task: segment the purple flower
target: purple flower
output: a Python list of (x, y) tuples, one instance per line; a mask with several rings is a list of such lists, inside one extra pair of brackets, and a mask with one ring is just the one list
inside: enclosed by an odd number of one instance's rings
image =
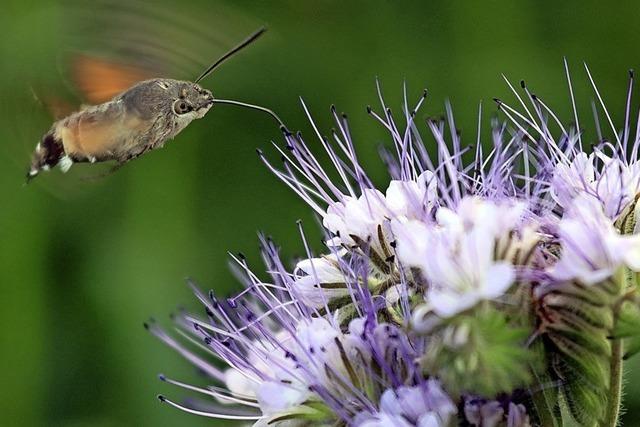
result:
[(622, 211), (634, 198), (640, 189), (640, 168), (637, 162), (627, 165), (619, 158), (610, 157), (599, 151), (588, 155), (584, 152), (578, 151), (569, 163), (560, 162), (556, 165), (552, 180), (552, 195), (563, 208), (567, 208), (575, 197), (581, 194), (587, 195), (596, 199), (602, 203), (606, 216), (615, 220)]
[[(181, 405), (162, 396), (162, 400), (190, 412), (221, 418), (254, 420), (259, 425), (311, 420), (330, 423), (336, 420), (357, 425), (394, 425), (447, 426), (457, 415), (456, 406), (435, 377), (431, 379), (418, 362), (428, 343), (427, 337), (408, 330), (417, 297), (442, 317), (452, 316), (484, 299), (493, 299), (502, 296), (516, 279), (514, 269), (507, 260), (494, 260), (492, 254), (500, 240), (521, 227), (525, 206), (506, 199), (515, 193), (509, 177), (514, 138), (508, 148), (499, 143), (487, 158), (478, 143), (474, 164), (465, 167), (461, 159), (465, 152), (456, 134), (452, 146), (445, 142), (444, 123), (429, 121), (429, 126), (440, 147), (437, 163), (433, 163), (414, 129), (413, 114), (407, 114), (407, 130), (399, 132), (388, 111), (383, 118), (371, 112), (390, 131), (399, 156), (390, 166), (393, 177), (384, 193), (375, 189), (358, 163), (345, 119), (334, 113), (339, 130), (333, 135), (337, 151), (322, 138), (322, 143), (343, 184), (334, 184), (299, 135), (285, 135), (288, 151), (280, 150), (285, 159), (284, 171), (268, 166), (321, 216), (328, 235), (326, 255), (301, 260), (292, 272), (287, 271), (272, 242), (263, 241), (264, 255), (272, 281), (264, 282), (249, 270), (243, 259), (236, 259), (246, 276), (246, 291), (225, 301), (195, 291), (206, 309), (206, 319), (184, 314), (176, 319), (186, 343), (179, 342), (153, 323), (149, 329), (210, 376), (215, 385), (202, 390), (173, 380), (164, 380), (214, 397), (218, 403), (201, 411), (202, 404)], [(214, 358), (229, 366), (223, 371), (206, 362)], [(503, 130), (495, 130), (496, 141), (503, 139)]]
[(449, 425), (456, 417), (457, 409), (450, 397), (446, 395), (437, 382), (432, 379), (419, 386), (409, 387), (402, 386), (397, 389), (388, 389), (381, 395), (378, 413), (359, 413), (360, 418), (354, 424), (360, 427), (381, 427), (404, 426), (435, 427)]
[[(203, 390), (162, 377), (167, 381), (215, 398), (219, 404), (209, 406), (207, 411), (200, 410), (201, 404), (183, 405), (163, 397), (164, 401), (187, 411), (225, 419), (253, 419), (259, 425), (292, 419), (339, 420), (354, 422), (368, 414), (371, 420), (381, 412), (380, 399), (385, 390), (397, 390), (403, 397), (406, 381), (423, 391), (433, 406), (434, 416), (444, 419), (450, 415), (451, 402), (435, 380), (425, 378), (414, 361), (424, 343), (422, 339), (413, 340), (399, 327), (378, 321), (376, 313), (383, 301), (372, 295), (362, 283), (367, 274), (365, 259), (346, 261), (338, 256), (329, 261), (317, 259), (297, 265), (308, 275), (301, 277), (319, 277), (341, 280), (357, 309), (348, 324), (340, 324), (339, 315), (342, 308), (327, 311), (328, 307), (313, 299), (309, 305), (306, 298), (299, 298), (300, 278), (285, 271), (272, 243), (265, 242), (264, 251), (273, 279), (272, 283), (262, 282), (246, 268), (247, 289), (236, 297), (224, 301), (195, 292), (206, 307), (207, 317), (202, 319), (185, 313), (176, 319), (187, 342), (182, 344), (168, 335), (154, 323), (149, 325), (151, 331), (199, 367), (218, 385)], [(204, 357), (221, 360), (230, 367), (222, 371), (206, 362)], [(236, 260), (246, 269), (244, 261)], [(345, 271), (341, 277), (337, 271)]]
[(550, 273), (553, 278), (559, 281), (577, 280), (588, 285), (599, 283), (614, 275), (618, 269), (625, 266), (635, 271), (640, 271), (640, 235), (622, 235), (615, 228), (603, 210), (603, 206), (596, 199), (586, 195), (577, 195), (568, 207), (558, 225), (559, 241), (563, 249), (558, 262), (550, 268)]
[[(498, 242), (514, 231), (520, 228), (525, 207), (519, 203), (498, 203), (477, 197), (465, 197), (460, 201), (456, 211), (443, 207), (437, 210), (435, 223), (393, 221), (392, 228), (397, 241), (398, 262), (405, 267), (413, 267), (419, 269), (426, 280), (429, 290), (425, 295), (428, 310), (431, 310), (441, 317), (450, 317), (472, 307), (479, 301), (495, 299), (505, 294), (516, 278), (515, 268), (510, 259), (496, 259), (495, 254)], [(418, 308), (416, 312), (417, 319), (423, 317), (422, 309)], [(510, 246), (523, 245), (512, 238)]]
[(504, 425), (507, 427), (530, 427), (531, 425), (524, 406), (510, 402), (506, 411), (502, 404), (496, 401), (468, 400), (464, 406), (464, 412), (468, 421), (472, 426), (481, 427), (496, 427)]
[[(401, 125), (382, 100), (382, 113), (367, 110), (388, 132), (393, 145), (382, 154), (390, 173), (389, 184), (376, 189), (359, 162), (346, 118), (331, 108), (336, 126), (329, 139), (311, 122), (326, 157), (323, 162), (299, 134), (284, 133), (285, 146), (274, 145), (284, 161), (278, 168), (260, 151), (263, 162), (320, 217), (326, 237), (322, 255), (313, 255), (300, 225), (306, 256), (289, 269), (271, 241), (262, 239), (263, 255), (270, 278), (266, 281), (250, 270), (244, 258), (233, 257), (245, 281), (245, 290), (224, 301), (193, 288), (205, 308), (205, 318), (183, 313), (175, 318), (181, 339), (176, 339), (154, 323), (149, 329), (208, 376), (209, 386), (203, 389), (165, 378), (169, 382), (214, 399), (183, 404), (161, 397), (168, 404), (205, 416), (253, 421), (255, 426), (350, 425), (363, 427), (412, 426), (426, 427), (454, 425), (528, 427), (548, 417), (602, 418), (601, 391), (609, 387), (600, 356), (609, 357), (615, 307), (625, 286), (606, 286), (630, 271), (640, 271), (640, 242), (635, 220), (640, 168), (635, 160), (640, 142), (636, 136), (628, 159), (628, 112), (622, 136), (615, 132), (616, 144), (603, 141), (590, 153), (583, 150), (580, 130), (565, 127), (542, 101), (522, 85), (526, 98), (513, 90), (524, 112), (497, 101), (510, 123), (492, 122), (492, 147), (485, 149), (477, 136), (474, 146), (463, 145), (448, 104), (444, 120), (426, 120), (435, 144), (435, 156), (427, 150), (415, 119), (427, 93), (411, 108), (405, 98)], [(536, 400), (551, 384), (557, 384), (559, 393)], [(588, 292), (605, 288), (607, 304)], [(561, 131), (554, 139), (550, 119)], [(538, 406), (543, 399), (548, 408)]]

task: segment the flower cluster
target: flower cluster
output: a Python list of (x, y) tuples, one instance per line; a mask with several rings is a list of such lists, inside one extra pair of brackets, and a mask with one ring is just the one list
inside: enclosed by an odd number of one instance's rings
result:
[(401, 112), (403, 127), (380, 97), (382, 113), (367, 110), (388, 132), (392, 145), (382, 153), (392, 178), (384, 190), (377, 189), (358, 160), (346, 117), (331, 109), (336, 128), (325, 138), (311, 121), (325, 155), (313, 152), (299, 134), (284, 133), (284, 146), (274, 144), (284, 163), (278, 168), (260, 151), (266, 166), (320, 216), (326, 237), (322, 255), (314, 255), (299, 226), (307, 256), (290, 269), (270, 239), (260, 238), (269, 279), (254, 274), (243, 257), (234, 257), (246, 288), (234, 297), (221, 299), (193, 288), (207, 314), (202, 317), (184, 313), (174, 317), (181, 338), (177, 339), (153, 322), (147, 328), (190, 361), (210, 379), (204, 389), (161, 376), (163, 380), (212, 398), (181, 403), (159, 396), (162, 401), (189, 412), (215, 418), (250, 421), (256, 426), (505, 426), (560, 425), (571, 419), (583, 425), (615, 425), (619, 416), (622, 360), (640, 348), (640, 312), (637, 308), (635, 272), (640, 271), (640, 238), (636, 225), (636, 200), (640, 191), (639, 136), (631, 138), (629, 121), (630, 87), (623, 129), (616, 129), (603, 103), (600, 108), (613, 133), (613, 142), (602, 138), (587, 151), (582, 148), (584, 135), (574, 109), (575, 127), (565, 127), (551, 109), (522, 82), (522, 92), (513, 90), (519, 108), (495, 100), (507, 121), (493, 123), (489, 150), (480, 143), (480, 126), (475, 146), (463, 146), (448, 104), (446, 118), (425, 121), (436, 145), (432, 153), (421, 138), (417, 116), (426, 92), (411, 109), (406, 98)]

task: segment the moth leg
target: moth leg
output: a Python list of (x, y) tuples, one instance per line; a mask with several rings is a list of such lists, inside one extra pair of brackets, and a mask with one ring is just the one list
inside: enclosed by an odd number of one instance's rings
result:
[(68, 172), (68, 171), (74, 163), (74, 159), (68, 155), (63, 155), (60, 159), (58, 163), (60, 170), (64, 173)]
[(60, 170), (64, 173), (68, 172), (71, 167), (74, 163), (95, 163), (100, 160), (93, 156), (82, 156), (82, 157), (72, 154), (66, 154), (61, 157), (58, 163)]

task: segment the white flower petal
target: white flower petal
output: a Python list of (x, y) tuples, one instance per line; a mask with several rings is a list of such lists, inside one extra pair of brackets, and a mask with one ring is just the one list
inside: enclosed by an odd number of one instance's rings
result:
[(256, 394), (258, 402), (263, 413), (267, 415), (277, 414), (278, 412), (285, 411), (299, 405), (305, 401), (309, 396), (309, 391), (301, 388), (296, 388), (290, 385), (272, 381), (262, 382)]
[(515, 278), (515, 272), (513, 266), (506, 262), (499, 262), (490, 266), (486, 273), (486, 278), (481, 290), (483, 296), (488, 299), (496, 298), (504, 294), (514, 282)]

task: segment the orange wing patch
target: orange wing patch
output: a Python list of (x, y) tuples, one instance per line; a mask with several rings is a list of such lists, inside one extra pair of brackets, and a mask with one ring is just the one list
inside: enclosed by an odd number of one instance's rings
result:
[(72, 76), (76, 86), (82, 93), (85, 100), (92, 104), (97, 104), (105, 102), (134, 85), (136, 83), (153, 77), (153, 73), (149, 70), (142, 68), (86, 55), (79, 55), (73, 59), (72, 68)]

